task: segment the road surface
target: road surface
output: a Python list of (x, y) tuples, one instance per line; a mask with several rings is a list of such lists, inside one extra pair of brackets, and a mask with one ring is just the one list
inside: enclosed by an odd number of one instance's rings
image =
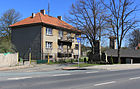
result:
[(140, 71), (139, 69), (127, 70), (117, 70), (113, 71), (101, 70), (97, 70), (93, 69), (95, 70), (81, 70), (69, 71), (59, 70), (48, 72), (26, 72), (0, 72), (0, 89), (140, 89)]

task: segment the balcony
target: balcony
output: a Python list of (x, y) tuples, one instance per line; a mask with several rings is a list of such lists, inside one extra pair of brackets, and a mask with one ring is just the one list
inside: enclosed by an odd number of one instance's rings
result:
[(63, 53), (64, 54), (69, 53), (73, 53), (73, 50), (71, 49), (62, 49), (58, 48), (58, 53)]
[(73, 42), (73, 37), (59, 37), (58, 40), (64, 42)]
[(67, 57), (69, 57), (67, 58), (72, 57), (72, 49), (67, 51), (66, 50), (62, 51), (63, 50), (58, 49), (58, 57), (60, 58)]

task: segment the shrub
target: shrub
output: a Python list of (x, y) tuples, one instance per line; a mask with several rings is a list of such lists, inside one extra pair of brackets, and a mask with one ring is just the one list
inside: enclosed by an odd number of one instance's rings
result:
[(0, 53), (15, 52), (14, 48), (15, 48), (13, 44), (12, 45), (11, 41), (5, 39), (1, 39), (3, 40), (0, 40)]

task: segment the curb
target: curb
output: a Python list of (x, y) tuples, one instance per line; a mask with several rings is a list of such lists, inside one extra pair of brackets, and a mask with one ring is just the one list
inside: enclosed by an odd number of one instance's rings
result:
[(64, 70), (88, 70), (86, 68), (82, 68), (74, 67), (65, 67), (61, 69)]
[(34, 66), (17, 66), (15, 67), (4, 67), (0, 68), (0, 72), (1, 71), (14, 70), (21, 69), (30, 68)]

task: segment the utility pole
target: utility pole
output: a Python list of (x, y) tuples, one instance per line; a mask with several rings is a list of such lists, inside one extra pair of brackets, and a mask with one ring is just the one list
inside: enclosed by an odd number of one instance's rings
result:
[(78, 43), (78, 69), (79, 67), (79, 41)]
[(81, 39), (80, 37), (77, 38), (78, 46), (78, 69), (79, 67), (79, 57), (80, 59), (79, 55), (80, 56), (79, 52), (80, 48), (79, 50)]

